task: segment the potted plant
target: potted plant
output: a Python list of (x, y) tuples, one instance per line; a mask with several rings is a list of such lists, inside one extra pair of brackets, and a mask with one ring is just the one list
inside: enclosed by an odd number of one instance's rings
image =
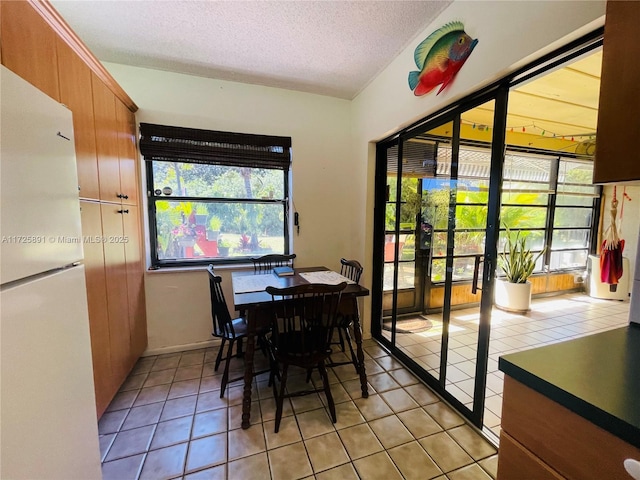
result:
[(533, 272), (536, 262), (544, 253), (544, 249), (536, 255), (526, 246), (526, 237), (521, 237), (518, 231), (513, 239), (511, 233), (507, 228), (507, 239), (503, 252), (498, 255), (497, 264), (505, 274), (505, 278), (496, 278), (495, 287), (495, 303), (497, 307), (507, 311), (523, 313), (530, 310), (531, 298), (531, 283), (527, 280)]
[(212, 241), (217, 241), (220, 232), (221, 224), (221, 220), (218, 216), (213, 216), (209, 222), (209, 227), (207, 230), (207, 240)]
[(205, 225), (208, 214), (208, 212), (207, 205), (200, 203), (199, 203), (195, 205), (195, 223), (198, 225)]
[(231, 245), (230, 242), (221, 236), (219, 236), (217, 245), (220, 256), (228, 256)]
[(172, 229), (172, 233), (174, 237), (178, 242), (181, 247), (194, 247), (196, 240), (196, 235), (193, 226), (188, 224), (182, 223)]

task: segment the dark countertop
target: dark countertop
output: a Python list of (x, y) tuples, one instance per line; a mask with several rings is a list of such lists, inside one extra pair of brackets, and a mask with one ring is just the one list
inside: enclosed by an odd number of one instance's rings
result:
[(620, 328), (560, 343), (502, 356), (499, 360), (499, 369), (511, 377), (629, 443), (640, 449), (640, 326), (631, 325)]

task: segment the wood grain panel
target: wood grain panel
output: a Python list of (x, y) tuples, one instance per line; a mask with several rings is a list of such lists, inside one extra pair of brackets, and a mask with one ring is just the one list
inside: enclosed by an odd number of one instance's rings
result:
[(54, 99), (60, 101), (56, 51), (56, 35), (54, 31), (43, 19), (30, 3), (25, 1), (1, 1), (0, 6), (2, 10), (1, 20), (1, 37), (2, 61), (5, 66), (23, 78)]
[[(464, 283), (462, 284), (457, 284), (452, 286), (451, 301), (451, 305), (461, 305), (479, 303), (481, 298), (481, 293), (479, 290), (475, 295), (471, 291), (471, 283)], [(439, 286), (435, 287), (432, 287), (430, 291), (429, 302), (429, 308), (438, 308), (444, 306), (444, 286)]]
[(80, 198), (99, 199), (98, 165), (97, 161), (92, 89), (91, 71), (81, 59), (68, 45), (57, 38), (58, 69), (60, 82), (60, 101), (73, 111), (73, 118), (78, 176)]
[[(85, 267), (90, 330), (96, 401), (96, 406), (98, 418), (102, 415), (116, 392), (119, 386), (112, 381), (110, 349), (111, 350), (104, 261), (103, 246), (101, 241), (91, 242), (85, 241), (83, 245), (84, 251), (84, 263)], [(100, 204), (81, 201), (81, 215), (83, 236), (97, 239), (103, 236)]]
[(502, 431), (500, 435), (500, 441), (497, 476), (497, 480), (563, 480), (566, 479), (543, 462), (537, 457), (533, 455), (514, 439), (509, 435)]
[(129, 372), (132, 365), (130, 354), (131, 349), (128, 301), (127, 275), (124, 242), (117, 240), (124, 237), (123, 230), (123, 214), (119, 212), (121, 206), (110, 204), (101, 204), (101, 210), (104, 240), (103, 244), (105, 263), (107, 300), (108, 308), (112, 371), (116, 382), (119, 386)]
[(124, 214), (123, 219), (124, 233), (126, 241), (124, 244), (126, 264), (128, 296), (128, 310), (130, 331), (131, 353), (132, 360), (134, 364), (147, 347), (147, 337), (146, 314), (144, 283), (144, 269), (142, 251), (142, 240), (140, 220), (138, 207), (134, 206), (124, 207), (129, 212)]
[(640, 123), (637, 118), (640, 113), (640, 97), (637, 92), (640, 81), (640, 45), (637, 41), (637, 31), (640, 24), (640, 2), (632, 1), (611, 1), (607, 2), (604, 34), (603, 55), (594, 168), (594, 183), (615, 182), (634, 180), (640, 180), (640, 154), (636, 144), (640, 134)]
[(502, 429), (545, 463), (569, 479), (582, 480), (622, 479), (627, 477), (623, 465), (624, 458), (640, 459), (640, 450), (625, 442), (537, 392), (520, 383), (509, 376), (505, 376), (501, 425)]
[(121, 203), (119, 196), (121, 191), (120, 182), (118, 147), (119, 138), (117, 129), (116, 100), (112, 92), (92, 73), (92, 82), (96, 143), (98, 164), (100, 197), (101, 201)]
[(138, 205), (138, 158), (136, 146), (136, 127), (134, 114), (122, 103), (116, 99), (116, 111), (118, 135), (118, 142), (120, 185), (123, 194), (122, 203), (129, 205)]

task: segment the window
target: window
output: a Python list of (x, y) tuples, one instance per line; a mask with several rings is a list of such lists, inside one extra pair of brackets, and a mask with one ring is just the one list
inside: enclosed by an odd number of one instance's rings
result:
[(140, 150), (145, 159), (149, 200), (149, 220), (152, 256), (152, 266), (236, 263), (267, 253), (289, 253), (288, 200), (291, 138), (266, 136), (174, 127), (141, 123)]

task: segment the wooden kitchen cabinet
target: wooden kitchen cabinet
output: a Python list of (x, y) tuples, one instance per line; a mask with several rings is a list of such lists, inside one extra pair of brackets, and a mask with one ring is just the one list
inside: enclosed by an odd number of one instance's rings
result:
[(56, 33), (29, 3), (24, 1), (0, 1), (2, 41), (2, 64), (29, 82), (54, 99), (60, 101), (56, 46)]
[(73, 115), (79, 190), (79, 198), (99, 200), (98, 166), (97, 162), (92, 87), (92, 77), (91, 70), (75, 52), (63, 40), (57, 39), (57, 46), (58, 68), (60, 83), (60, 101), (72, 111)]
[(142, 231), (139, 191), (138, 153), (136, 145), (135, 104), (46, 0), (0, 1), (0, 58), (3, 64), (53, 98), (65, 104), (73, 113), (84, 245), (86, 279), (97, 416), (103, 414), (147, 344)]
[[(497, 480), (519, 480), (523, 478), (585, 480), (620, 479), (630, 478), (624, 469), (623, 463), (626, 458), (640, 459), (640, 449), (626, 442), (552, 400), (528, 387), (507, 375), (504, 378), (503, 407), (501, 421), (502, 428), (498, 461)], [(532, 477), (522, 476), (522, 472), (536, 472)]]
[[(88, 306), (96, 400), (96, 404), (98, 415), (102, 414), (117, 391), (118, 385), (114, 382), (111, 367), (111, 348), (107, 299), (106, 277), (104, 265), (102, 218), (100, 203), (81, 201), (82, 234), (85, 239), (83, 243)], [(95, 241), (85, 241), (88, 239), (95, 239)]]
[(604, 33), (603, 56), (594, 167), (594, 183), (601, 183), (635, 181), (640, 183), (640, 150), (637, 143), (640, 138), (640, 123), (638, 119), (640, 112), (640, 96), (637, 91), (640, 80), (640, 45), (637, 41), (637, 30), (640, 23), (640, 2), (632, 1), (618, 1), (608, 0), (607, 5)]

